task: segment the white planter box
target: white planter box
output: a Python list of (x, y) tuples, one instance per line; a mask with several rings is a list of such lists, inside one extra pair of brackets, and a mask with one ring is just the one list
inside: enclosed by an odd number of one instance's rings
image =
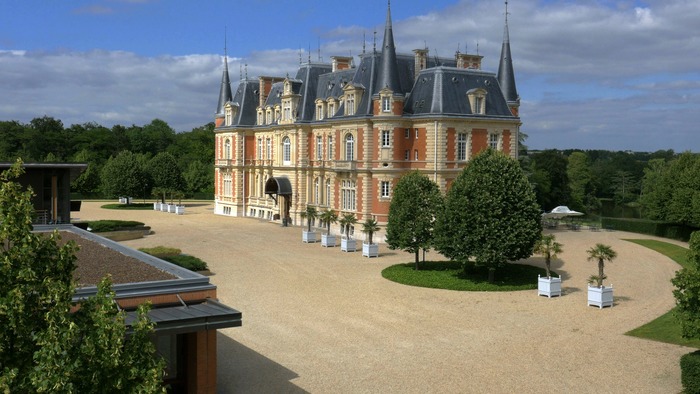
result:
[(175, 211), (176, 214), (179, 215), (184, 215), (185, 210), (185, 206), (176, 206)]
[(538, 296), (544, 295), (550, 298), (554, 296), (561, 296), (561, 277), (558, 278), (554, 277), (546, 278), (548, 277), (542, 277), (538, 275)]
[(354, 239), (350, 239), (342, 238), (341, 241), (341, 251), (348, 252), (355, 252), (356, 250), (356, 240)]
[(379, 256), (378, 249), (379, 244), (372, 244), (364, 243), (363, 241), (363, 245), (362, 256), (365, 257), (371, 258), (372, 257), (377, 257)]
[(159, 203), (155, 202), (154, 201), (153, 208), (155, 211), (159, 210), (158, 204)]
[(175, 213), (176, 211), (176, 207), (178, 207), (174, 204), (170, 204), (169, 206), (168, 204), (168, 212), (171, 213)]
[(613, 286), (599, 288), (594, 286), (588, 285), (588, 306), (597, 306), (601, 308), (608, 306), (613, 307)]
[(169, 206), (169, 204), (165, 204), (161, 203), (160, 206), (160, 211), (163, 212), (168, 212)]
[(304, 230), (302, 232), (302, 241), (306, 243), (313, 243), (317, 242), (316, 233), (313, 231), (309, 232)]
[(323, 247), (335, 247), (336, 245), (336, 237), (337, 236), (333, 235), (322, 234), (321, 239), (321, 243)]

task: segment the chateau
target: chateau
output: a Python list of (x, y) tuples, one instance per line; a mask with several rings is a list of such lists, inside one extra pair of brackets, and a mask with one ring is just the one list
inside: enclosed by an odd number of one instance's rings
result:
[(444, 192), (470, 159), (480, 151), (491, 148), (517, 158), (520, 121), (519, 102), (510, 52), (507, 13), (499, 68), (496, 74), (481, 69), (482, 55), (457, 52), (454, 58), (430, 57), (428, 49), (414, 49), (410, 55), (397, 53), (394, 42), (390, 6), (388, 6), (382, 46), (361, 54), (357, 66), (352, 57), (333, 56), (330, 63), (312, 62), (302, 63), (294, 77), (261, 76), (256, 79), (242, 79), (233, 94), (226, 61), (215, 120), (215, 214), (254, 217), (301, 225), (300, 213), (310, 204), (320, 210), (333, 209), (340, 213), (354, 212), (360, 221), (372, 216), (380, 223), (386, 223), (394, 185), (403, 174), (416, 169), (433, 179)]

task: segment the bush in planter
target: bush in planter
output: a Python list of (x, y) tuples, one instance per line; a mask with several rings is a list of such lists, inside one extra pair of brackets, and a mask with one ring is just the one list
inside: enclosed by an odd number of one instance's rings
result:
[(368, 242), (370, 245), (373, 244), (372, 239), (374, 233), (378, 231), (379, 231), (380, 227), (378, 225), (376, 220), (372, 218), (367, 218), (364, 223), (363, 221), (362, 228), (362, 232), (366, 233), (368, 236)]
[(337, 223), (338, 219), (338, 215), (337, 214), (333, 209), (323, 211), (319, 217), (321, 222), (326, 229), (327, 230), (326, 235), (330, 235), (330, 228), (331, 224)]
[(346, 234), (346, 239), (350, 239), (350, 234), (349, 236), (350, 228), (355, 225), (358, 221), (354, 214), (355, 213), (347, 213), (343, 215), (343, 217), (339, 220), (342, 231)]
[(306, 210), (301, 212), (300, 217), (301, 215), (302, 219), (306, 219), (307, 221), (307, 232), (311, 232), (311, 229), (312, 221), (318, 217), (318, 212), (315, 207), (311, 206), (307, 206)]
[(598, 275), (592, 275), (589, 279), (589, 284), (596, 282), (596, 287), (600, 288), (603, 287), (603, 281), (608, 278), (604, 273), (604, 269), (605, 261), (613, 261), (617, 256), (617, 254), (610, 246), (599, 243), (587, 250), (588, 256), (588, 261), (597, 260), (598, 264)]
[(681, 374), (681, 382), (685, 393), (700, 393), (700, 350), (683, 355), (680, 360)]

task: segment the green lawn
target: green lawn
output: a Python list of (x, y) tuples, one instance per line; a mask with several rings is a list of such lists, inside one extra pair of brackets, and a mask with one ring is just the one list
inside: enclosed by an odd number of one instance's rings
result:
[[(626, 335), (668, 343), (691, 347), (700, 348), (700, 340), (690, 340), (682, 338), (681, 333), (680, 325), (673, 315), (673, 308), (672, 310), (652, 321), (642, 326), (627, 332)], [(676, 245), (661, 241), (654, 240), (628, 239), (627, 241), (639, 244), (663, 254), (675, 261), (683, 267), (688, 267), (687, 256), (688, 249)]]
[(488, 283), (488, 270), (482, 267), (478, 267), (471, 269), (468, 275), (464, 275), (464, 270), (461, 263), (449, 261), (429, 261), (421, 264), (421, 270), (415, 271), (413, 263), (399, 264), (388, 267), (382, 271), (382, 276), (387, 279), (401, 284), (422, 287), (463, 291), (507, 291), (537, 289), (537, 275), (545, 275), (545, 269), (528, 265), (516, 264), (508, 264), (496, 271), (494, 283)]

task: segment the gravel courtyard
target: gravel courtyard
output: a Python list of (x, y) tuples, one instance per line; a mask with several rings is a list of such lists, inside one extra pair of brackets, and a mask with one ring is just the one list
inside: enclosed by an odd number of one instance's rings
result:
[[(140, 220), (153, 228), (154, 235), (123, 243), (134, 248), (160, 245), (177, 247), (208, 262), (221, 301), (243, 312), (243, 327), (221, 330), (218, 339), (218, 385), (220, 393), (428, 393), (530, 393), (553, 392), (600, 393), (674, 393), (681, 392), (679, 358), (694, 349), (633, 338), (622, 334), (665, 313), (674, 306), (670, 280), (679, 266), (664, 256), (623, 239), (652, 237), (620, 232), (555, 231), (564, 251), (552, 268), (563, 276), (564, 296), (557, 298), (538, 297), (536, 290), (513, 292), (461, 292), (409, 287), (382, 279), (381, 270), (390, 265), (411, 261), (414, 256), (380, 246), (380, 258), (371, 259), (314, 244), (302, 244), (300, 227), (285, 228), (255, 219), (214, 216), (212, 203), (189, 203), (185, 216), (151, 211), (121, 211), (100, 209), (103, 202), (83, 202), (81, 212), (73, 212), (77, 220), (120, 219)], [(615, 306), (601, 310), (586, 306), (586, 279), (597, 271), (596, 262), (587, 262), (585, 250), (599, 241), (611, 245), (619, 257), (605, 268), (615, 291)], [(528, 263), (544, 266), (542, 258), (531, 258)], [(439, 259), (438, 255), (429, 253), (427, 259)]]

